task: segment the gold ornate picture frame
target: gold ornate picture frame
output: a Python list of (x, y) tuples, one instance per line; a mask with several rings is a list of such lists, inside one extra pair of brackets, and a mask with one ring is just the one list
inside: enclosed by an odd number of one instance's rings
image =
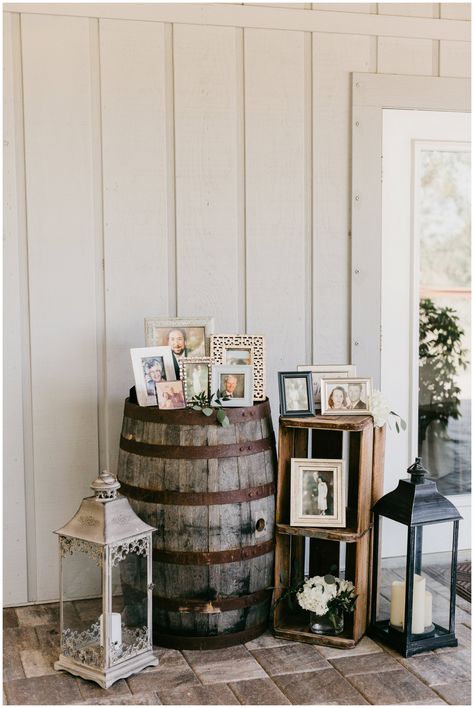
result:
[[(217, 334), (210, 337), (210, 356), (215, 364), (230, 365), (247, 365), (249, 364), (253, 366), (253, 384), (254, 392), (253, 396), (255, 401), (262, 401), (266, 399), (265, 382), (265, 343), (263, 335), (235, 334)], [(243, 353), (241, 358), (238, 357), (239, 352)], [(234, 364), (230, 360), (234, 360)], [(239, 360), (237, 364), (235, 360)]]

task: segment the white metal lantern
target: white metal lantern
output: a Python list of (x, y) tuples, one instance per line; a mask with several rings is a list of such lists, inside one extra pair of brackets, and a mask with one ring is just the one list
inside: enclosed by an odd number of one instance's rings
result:
[[(90, 485), (96, 495), (84, 499), (74, 517), (64, 526), (55, 532), (59, 537), (60, 571), (60, 657), (53, 667), (96, 682), (104, 688), (148, 666), (155, 666), (159, 663), (152, 650), (152, 576), (151, 539), (154, 528), (146, 524), (135, 514), (126, 498), (116, 492), (121, 485), (112, 474), (104, 472)], [(75, 600), (86, 583), (101, 589), (100, 601), (92, 605), (93, 612), (79, 612)], [(134, 572), (134, 596), (133, 611), (123, 603), (122, 579), (129, 576)]]

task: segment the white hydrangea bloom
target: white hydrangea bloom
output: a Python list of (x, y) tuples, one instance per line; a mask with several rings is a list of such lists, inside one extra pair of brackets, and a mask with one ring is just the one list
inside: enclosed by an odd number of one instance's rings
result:
[(339, 592), (350, 592), (354, 591), (354, 586), (352, 582), (347, 580), (339, 580)]
[(300, 605), (303, 609), (313, 612), (320, 616), (325, 615), (328, 611), (327, 602), (338, 594), (338, 587), (336, 583), (327, 584), (322, 576), (315, 576), (307, 580), (304, 584), (302, 592), (297, 594), (297, 598)]
[(382, 427), (388, 420), (391, 411), (388, 405), (381, 392), (377, 390), (374, 390), (372, 396), (372, 407), (371, 411), (373, 416), (374, 422), (375, 427)]

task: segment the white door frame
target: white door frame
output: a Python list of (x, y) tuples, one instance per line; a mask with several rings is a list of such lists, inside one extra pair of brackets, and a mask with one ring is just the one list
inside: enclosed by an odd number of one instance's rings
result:
[(359, 73), (353, 73), (352, 176), (352, 257), (351, 280), (352, 308), (351, 337), (351, 362), (357, 366), (358, 376), (372, 376), (376, 388), (380, 388), (381, 356), (381, 291), (382, 177), (383, 171), (382, 148), (382, 112), (384, 108), (470, 112), (470, 79), (421, 77)]

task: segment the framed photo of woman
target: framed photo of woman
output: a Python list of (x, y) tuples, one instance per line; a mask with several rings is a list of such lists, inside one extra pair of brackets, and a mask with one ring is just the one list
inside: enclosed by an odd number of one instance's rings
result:
[(157, 385), (164, 381), (175, 381), (176, 377), (171, 348), (167, 346), (153, 347), (135, 348), (130, 350), (134, 375), (137, 398), (139, 405), (144, 406), (158, 405), (158, 396)]
[(345, 468), (343, 460), (335, 459), (315, 459), (293, 458), (291, 462), (291, 484), (290, 525), (295, 526), (322, 527), (334, 527), (343, 528), (346, 524), (346, 516), (344, 492), (345, 488)]

